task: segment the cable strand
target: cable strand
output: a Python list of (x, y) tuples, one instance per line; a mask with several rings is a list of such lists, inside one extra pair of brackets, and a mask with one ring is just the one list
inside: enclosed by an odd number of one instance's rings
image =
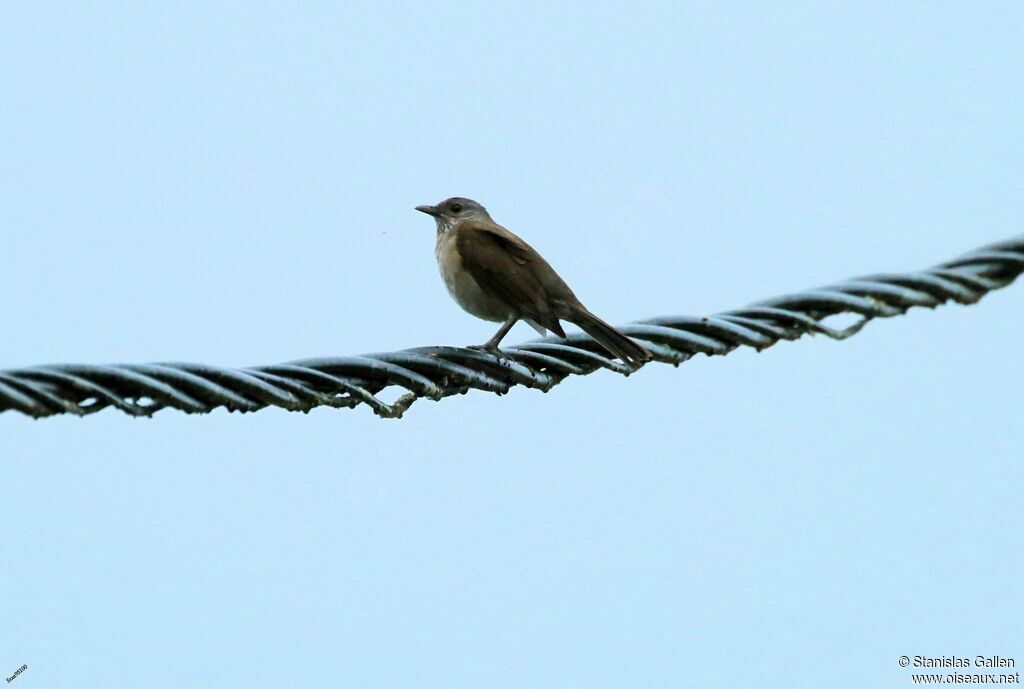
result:
[[(229, 368), (187, 363), (112, 365), (61, 364), (0, 371), (0, 412), (15, 411), (37, 419), (66, 413), (86, 417), (110, 406), (132, 416), (147, 416), (168, 408), (190, 413), (208, 413), (218, 408), (248, 413), (269, 407), (305, 412), (317, 407), (350, 408), (365, 405), (382, 418), (399, 418), (420, 398), (438, 400), (475, 389), (502, 395), (517, 385), (547, 391), (567, 378), (605, 369), (628, 375), (632, 372), (584, 333), (573, 333), (566, 339), (552, 337), (537, 339), (501, 350), (501, 356), (480, 350), (448, 346), (432, 346), (357, 356), (306, 359), (268, 366)], [(898, 316), (915, 307), (933, 308), (950, 301), (965, 305), (974, 304), (991, 291), (1010, 285), (1024, 270), (1024, 235), (975, 250), (922, 272), (874, 274), (819, 288), (763, 300), (747, 307), (706, 317), (662, 316), (629, 323), (618, 329), (647, 346), (656, 362), (679, 365), (697, 354), (723, 356), (742, 346), (762, 350), (784, 340), (789, 341), (814, 333), (840, 341), (856, 334), (873, 319)], [(858, 321), (839, 330), (822, 322), (838, 314), (857, 314)], [(381, 391), (398, 387), (400, 396), (390, 404), (380, 398)]]

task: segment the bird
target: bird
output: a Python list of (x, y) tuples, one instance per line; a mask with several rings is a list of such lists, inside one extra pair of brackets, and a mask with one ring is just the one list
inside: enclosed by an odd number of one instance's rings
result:
[(435, 254), (442, 278), (452, 298), (467, 312), (483, 320), (504, 323), (486, 344), (471, 347), (499, 354), (500, 341), (519, 320), (525, 321), (543, 336), (549, 331), (566, 339), (560, 320), (574, 323), (633, 371), (652, 358), (650, 352), (590, 312), (545, 259), (520, 237), (495, 222), (483, 205), (469, 198), (451, 197), (436, 205), (421, 205), (414, 208), (435, 218), (437, 232)]

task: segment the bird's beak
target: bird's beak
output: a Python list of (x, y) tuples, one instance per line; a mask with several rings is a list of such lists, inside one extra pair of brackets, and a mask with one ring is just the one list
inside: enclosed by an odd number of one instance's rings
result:
[(415, 210), (419, 211), (432, 216), (436, 216), (440, 214), (438, 210), (435, 206), (428, 205), (415, 206)]

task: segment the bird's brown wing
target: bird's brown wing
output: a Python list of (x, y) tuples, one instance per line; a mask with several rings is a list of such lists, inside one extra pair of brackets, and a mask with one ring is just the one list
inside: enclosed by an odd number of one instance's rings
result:
[(464, 221), (451, 230), (455, 235), (456, 247), (464, 267), (482, 289), (499, 297), (519, 309), (523, 316), (531, 318), (564, 338), (564, 332), (552, 310), (549, 291), (544, 285), (552, 279), (546, 275), (551, 272), (555, 280), (561, 281), (542, 257), (523, 240), (497, 224), (480, 221)]

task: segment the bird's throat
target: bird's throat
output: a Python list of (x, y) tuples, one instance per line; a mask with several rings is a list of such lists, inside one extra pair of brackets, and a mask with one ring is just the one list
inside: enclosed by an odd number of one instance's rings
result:
[(455, 219), (444, 217), (438, 217), (436, 220), (437, 238), (439, 239), (452, 229), (455, 225), (457, 221)]

